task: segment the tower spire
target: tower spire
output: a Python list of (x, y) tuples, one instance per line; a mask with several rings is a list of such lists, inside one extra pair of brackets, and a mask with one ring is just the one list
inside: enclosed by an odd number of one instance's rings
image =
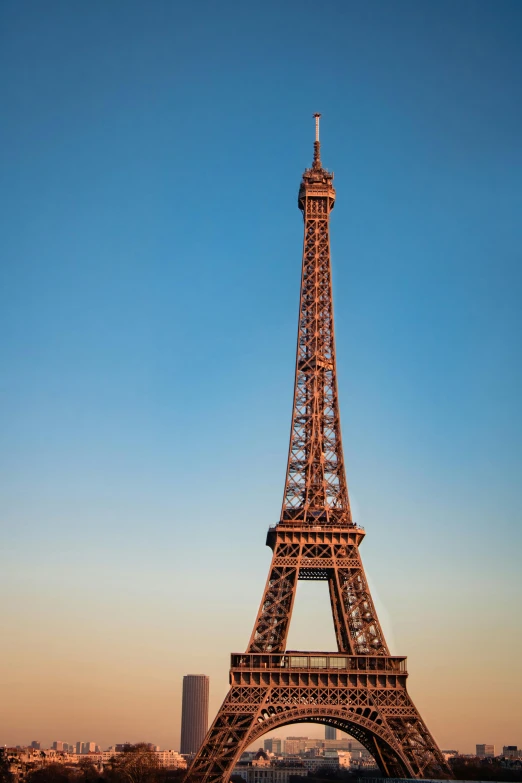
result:
[(320, 149), (319, 126), (321, 114), (319, 113), (314, 113), (315, 123), (315, 132), (314, 153), (313, 168), (318, 169), (322, 168), (320, 157)]
[(335, 201), (333, 174), (323, 168), (320, 158), (319, 123), (320, 114), (315, 113), (316, 130), (313, 166), (304, 172), (298, 195), (298, 205), (303, 214), (305, 224), (300, 299), (293, 414), (284, 494), (280, 523), (295, 524), (353, 526), (347, 487), (342, 446), (336, 370), (329, 231), (329, 216)]

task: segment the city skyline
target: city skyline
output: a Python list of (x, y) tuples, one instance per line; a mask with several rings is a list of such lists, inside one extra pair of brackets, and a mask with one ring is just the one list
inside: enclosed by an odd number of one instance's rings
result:
[[(101, 746), (115, 736), (133, 741), (154, 737), (161, 747), (178, 747), (182, 674), (201, 669), (211, 677), (210, 717), (226, 693), (230, 650), (245, 650), (269, 557), (262, 546), (267, 526), (278, 520), (290, 415), (301, 224), (292, 198), (309, 154), (309, 115), (319, 108), (328, 119), (323, 140), (324, 163), (335, 171), (339, 205), (332, 219), (340, 398), (348, 482), (355, 519), (368, 531), (362, 553), (381, 623), (393, 653), (408, 655), (409, 690), (440, 746), (472, 750), (478, 742), (517, 744), (521, 722), (520, 625), (520, 486), (520, 231), (516, 205), (520, 199), (520, 7), (507, 1), (492, 5), (398, 2), (391, 13), (385, 3), (334, 5), (323, 12), (325, 36), (317, 44), (317, 72), (300, 83), (301, 45), (313, 8), (304, 4), (247, 11), (229, 3), (222, 18), (237, 24), (240, 36), (208, 10), (208, 17), (152, 3), (146, 14), (137, 3), (73, 10), (51, 2), (43, 9), (2, 8), (2, 59), (11, 78), (2, 88), (8, 118), (3, 130), (6, 182), (2, 317), (4, 374), (2, 535), (6, 556), (0, 579), (9, 633), (1, 651), (0, 735), (9, 745), (36, 736), (95, 736)], [(327, 595), (320, 585), (300, 584), (288, 647), (335, 649)], [(495, 666), (496, 644), (482, 639), (486, 619), (506, 644), (501, 667)], [(482, 687), (486, 672), (490, 692), (485, 713)], [(232, 232), (228, 204), (236, 210)]]
[[(351, 735), (339, 730), (335, 737), (325, 735), (332, 732), (322, 731), (325, 736), (319, 737), (312, 736), (317, 725), (307, 723), (286, 725), (277, 730), (268, 732), (249, 747), (246, 752), (251, 753), (262, 748), (259, 743), (262, 742), (264, 749), (277, 754), (288, 753), (285, 743), (296, 743), (301, 751), (309, 747), (322, 747), (328, 748), (338, 746), (344, 749), (348, 743), (358, 751), (369, 753), (360, 742)], [(39, 740), (33, 740), (12, 747), (40, 750), (52, 750), (75, 756), (84, 755), (90, 756), (102, 754), (106, 755), (111, 752), (119, 753), (133, 744), (126, 741), (120, 743), (114, 742), (107, 747), (100, 747), (98, 743), (79, 741), (68, 743), (58, 739), (46, 744)], [(442, 753), (461, 755), (465, 757), (505, 757), (522, 758), (522, 749), (516, 744), (504, 744), (496, 750), (495, 744), (477, 743), (475, 747), (475, 753), (462, 753), (457, 749), (450, 750), (444, 749)], [(151, 751), (162, 752), (170, 749), (163, 748), (142, 738), (141, 744), (147, 745)], [(295, 733), (297, 731), (307, 732), (305, 734)], [(323, 730), (332, 728), (321, 726)], [(271, 745), (277, 744), (275, 750)]]
[[(53, 742), (53, 749), (41, 750), (34, 747), (40, 743), (33, 742), (30, 747), (0, 748), (0, 754), (5, 770), (5, 763), (14, 780), (25, 779), (32, 780), (33, 775), (69, 780), (99, 775), (106, 780), (105, 771), (106, 767), (110, 774), (122, 769), (133, 770), (132, 774), (149, 771), (149, 779), (165, 779), (166, 770), (176, 770), (174, 776), (185, 775), (190, 758), (172, 750), (163, 750), (151, 743), (141, 743), (135, 746), (123, 742), (103, 751), (96, 747), (96, 752), (72, 753), (70, 747), (60, 749), (62, 742)], [(292, 735), (282, 740), (274, 737), (263, 740), (264, 748), (253, 748), (242, 754), (235, 768), (247, 780), (286, 781), (290, 769), (295, 769), (298, 775), (315, 772), (326, 766), (333, 771), (338, 770), (359, 774), (360, 770), (378, 770), (377, 764), (368, 749), (353, 739), (321, 740)], [(460, 756), (456, 751), (448, 750), (443, 751), (458, 779), (470, 772), (485, 771), (487, 778), (494, 771), (499, 780), (512, 779), (522, 763), (522, 751), (515, 746), (504, 746), (500, 758), (486, 758), (495, 749), (490, 745), (477, 745), (477, 756)]]

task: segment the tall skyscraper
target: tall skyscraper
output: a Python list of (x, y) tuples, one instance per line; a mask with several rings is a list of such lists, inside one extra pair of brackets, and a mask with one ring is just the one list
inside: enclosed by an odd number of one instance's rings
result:
[(337, 739), (337, 730), (333, 727), (329, 726), (325, 726), (325, 739), (328, 740), (333, 740)]
[(180, 753), (185, 754), (195, 754), (199, 749), (207, 733), (208, 725), (209, 679), (207, 675), (186, 675), (183, 679), (181, 732)]
[(476, 755), (479, 757), (495, 757), (495, 746), (492, 744), (476, 744)]

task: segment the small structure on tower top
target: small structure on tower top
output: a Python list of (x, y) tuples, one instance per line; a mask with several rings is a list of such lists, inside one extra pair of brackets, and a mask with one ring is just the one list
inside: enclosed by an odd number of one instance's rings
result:
[(319, 125), (321, 114), (319, 113), (314, 113), (315, 123), (315, 133), (314, 152), (314, 156), (313, 167), (317, 169), (322, 167), (320, 157), (320, 146), (319, 129)]

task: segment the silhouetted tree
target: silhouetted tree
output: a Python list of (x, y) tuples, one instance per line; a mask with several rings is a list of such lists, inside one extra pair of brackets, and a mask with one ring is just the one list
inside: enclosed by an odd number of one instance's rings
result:
[(93, 783), (100, 780), (100, 771), (97, 765), (87, 756), (80, 759), (77, 767), (80, 778), (74, 778), (79, 783)]
[(70, 768), (57, 763), (53, 763), (31, 771), (27, 774), (26, 779), (27, 783), (71, 783), (73, 775)]
[(163, 768), (160, 773), (160, 780), (164, 783), (177, 783), (177, 781), (183, 780), (186, 774), (186, 769), (175, 769)]
[(126, 746), (121, 754), (113, 757), (104, 767), (104, 777), (111, 783), (153, 783), (162, 777), (162, 771), (156, 754), (144, 743)]
[(13, 779), (13, 775), (10, 771), (10, 765), (8, 760), (7, 755), (2, 747), (0, 750), (0, 783), (12, 783)]
[(503, 762), (496, 759), (483, 759), (477, 758), (465, 759), (457, 757), (449, 760), (453, 771), (454, 779), (471, 781), (475, 780), (486, 781), (503, 781), (515, 783), (522, 781), (522, 767), (516, 763)]

